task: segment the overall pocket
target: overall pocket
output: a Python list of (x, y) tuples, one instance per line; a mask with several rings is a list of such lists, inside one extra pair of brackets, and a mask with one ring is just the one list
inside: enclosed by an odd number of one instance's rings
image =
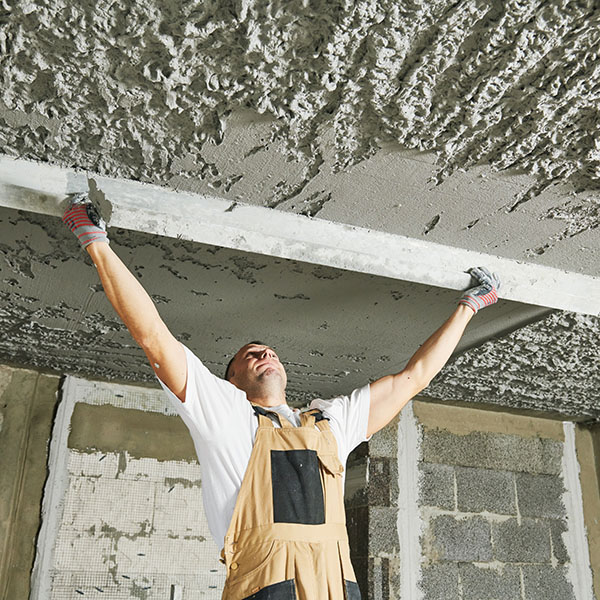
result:
[(308, 449), (298, 449), (285, 451), (271, 450), (271, 472), (273, 503), (273, 523), (293, 523), (309, 525), (325, 524), (323, 487), (319, 470), (319, 460), (316, 451)]
[(252, 547), (244, 550), (243, 553), (235, 552), (230, 566), (227, 581), (227, 585), (234, 585), (251, 577), (258, 574), (260, 571), (265, 569), (275, 553), (275, 540), (270, 542)]

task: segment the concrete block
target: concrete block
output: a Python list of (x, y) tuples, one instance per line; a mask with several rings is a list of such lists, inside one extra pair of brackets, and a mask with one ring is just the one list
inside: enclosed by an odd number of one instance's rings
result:
[(524, 518), (520, 526), (516, 519), (510, 519), (501, 523), (494, 523), (492, 529), (492, 535), (494, 551), (494, 558), (502, 562), (513, 563), (517, 562), (534, 563), (550, 562), (550, 531), (547, 523)]
[(458, 577), (458, 566), (454, 563), (434, 563), (423, 569), (422, 576), (419, 586), (427, 600), (459, 600)]
[(346, 523), (351, 551), (355, 556), (366, 557), (369, 555), (369, 541), (373, 537), (369, 535), (369, 510), (367, 506), (361, 506), (359, 507), (351, 507), (346, 512)]
[(569, 556), (562, 537), (563, 532), (567, 532), (567, 525), (565, 521), (552, 519), (548, 521), (550, 529), (552, 545), (552, 552), (556, 560), (559, 564), (563, 564), (569, 561)]
[(374, 557), (369, 559), (369, 594), (367, 597), (373, 600), (388, 600), (394, 596), (390, 594), (390, 560), (387, 558)]
[(398, 435), (397, 418), (396, 418), (372, 437), (368, 444), (369, 456), (396, 459), (398, 451)]
[(564, 487), (562, 479), (558, 476), (546, 475), (537, 475), (522, 473), (518, 473), (516, 477), (517, 493), (519, 505), (519, 509), (522, 516), (535, 517), (543, 517), (562, 518), (566, 516), (565, 509), (562, 500), (562, 495), (564, 491)]
[(433, 429), (425, 429), (422, 443), (423, 461), (428, 462), (505, 471), (556, 474), (561, 473), (562, 449), (562, 442), (544, 438), (526, 438), (514, 435), (491, 433), (475, 432), (464, 435), (456, 435), (445, 430)]
[(524, 565), (522, 568), (526, 600), (575, 600), (575, 598), (571, 584), (567, 578), (566, 568), (562, 566), (555, 568), (544, 565)]
[(369, 507), (369, 529), (364, 531), (364, 535), (369, 537), (369, 555), (372, 556), (397, 554), (399, 550), (398, 529), (397, 525), (398, 513), (397, 508), (387, 507)]
[(458, 510), (468, 512), (478, 512), (487, 511), (502, 514), (516, 514), (516, 507), (513, 474), (509, 472), (465, 467), (456, 467), (456, 473)]
[(492, 560), (492, 550), (490, 530), (490, 524), (484, 519), (480, 517), (473, 517), (458, 519), (450, 515), (442, 515), (433, 519), (430, 523), (433, 551), (437, 558), (442, 560), (468, 562), (474, 561), (485, 562)]
[(398, 496), (398, 480), (397, 461), (387, 458), (380, 458), (376, 457), (370, 459), (368, 465), (368, 504), (371, 506), (397, 506)]
[(454, 467), (431, 463), (421, 463), (420, 468), (420, 500), (421, 504), (447, 510), (455, 510), (454, 478)]
[(364, 456), (359, 457), (354, 457), (352, 461), (348, 460), (346, 466), (344, 500), (346, 509), (368, 505), (367, 488), (367, 483), (369, 463), (369, 458)]
[(520, 575), (519, 568), (515, 566), (504, 566), (501, 570), (497, 570), (490, 568), (480, 568), (474, 565), (466, 564), (460, 564), (460, 576), (463, 593), (462, 600), (515, 600), (521, 597), (520, 590)]

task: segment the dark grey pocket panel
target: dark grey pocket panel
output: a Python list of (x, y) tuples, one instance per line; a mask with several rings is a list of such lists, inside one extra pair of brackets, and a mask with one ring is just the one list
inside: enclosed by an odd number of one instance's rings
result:
[(323, 489), (319, 469), (319, 463), (316, 451), (312, 450), (293, 450), (285, 451), (271, 450), (271, 462), (273, 498), (274, 522), (308, 524), (321, 524), (325, 523)]
[(291, 579), (264, 587), (259, 591), (254, 594), (243, 599), (244, 600), (296, 600), (295, 581)]
[(359, 587), (357, 583), (349, 580), (345, 580), (346, 596), (347, 600), (361, 600), (361, 595)]

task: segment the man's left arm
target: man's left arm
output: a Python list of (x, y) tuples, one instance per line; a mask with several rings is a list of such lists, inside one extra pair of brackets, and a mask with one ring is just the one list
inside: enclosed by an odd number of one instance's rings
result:
[(367, 437), (372, 435), (387, 425), (411, 399), (428, 386), (430, 382), (439, 372), (451, 356), (462, 336), (468, 323), (478, 310), (496, 302), (498, 298), (497, 293), (500, 283), (496, 274), (492, 274), (486, 269), (482, 267), (468, 270), (480, 284), (466, 291), (460, 300), (459, 305), (443, 325), (431, 335), (412, 357), (402, 371), (394, 375), (388, 375), (370, 384), (370, 406), (367, 430)]

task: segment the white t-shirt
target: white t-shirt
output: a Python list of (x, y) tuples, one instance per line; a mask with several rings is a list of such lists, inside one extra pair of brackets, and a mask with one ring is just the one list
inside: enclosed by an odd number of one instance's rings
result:
[[(258, 425), (258, 419), (244, 392), (229, 382), (212, 374), (190, 350), (184, 346), (187, 364), (186, 400), (183, 404), (163, 382), (159, 381), (171, 400), (190, 431), (202, 470), (203, 501), (209, 527), (217, 546), (222, 547), (252, 450)], [(353, 391), (350, 396), (342, 396), (327, 400), (316, 399), (311, 402), (310, 409), (319, 408), (329, 419), (329, 425), (337, 441), (339, 457), (344, 466), (350, 452), (363, 441), (368, 441), (366, 436), (370, 401), (369, 384)], [(285, 404), (267, 409), (281, 414), (296, 426), (300, 425), (299, 412)]]

